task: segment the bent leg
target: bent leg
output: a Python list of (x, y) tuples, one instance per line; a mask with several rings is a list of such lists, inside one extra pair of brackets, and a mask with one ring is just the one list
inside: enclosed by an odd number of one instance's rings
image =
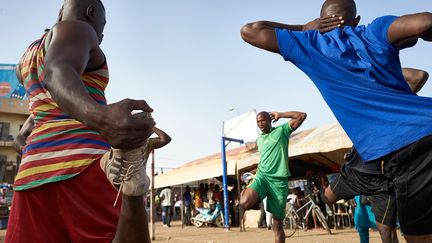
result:
[(260, 200), (259, 195), (256, 191), (250, 188), (246, 188), (243, 192), (242, 190), (240, 201), (240, 206), (246, 210), (251, 208)]
[[(115, 243), (122, 242), (151, 243), (149, 232), (147, 217), (144, 200), (144, 197), (148, 190), (150, 182), (145, 169), (149, 151), (147, 144), (145, 146), (131, 150), (124, 150), (112, 149), (101, 158), (100, 168), (106, 175), (106, 181), (112, 184), (118, 191), (117, 195), (122, 194), (121, 209), (114, 238), (111, 242)], [(109, 201), (104, 204), (113, 203)]]
[(264, 199), (266, 195), (266, 187), (264, 183), (264, 179), (262, 175), (258, 172), (253, 180), (243, 192), (242, 190), (240, 201), (240, 206), (244, 209), (246, 210), (251, 208), (255, 206), (259, 201), (260, 200)]
[(337, 195), (334, 193), (330, 186), (325, 189), (324, 195), (326, 199), (329, 204), (335, 204), (338, 199)]

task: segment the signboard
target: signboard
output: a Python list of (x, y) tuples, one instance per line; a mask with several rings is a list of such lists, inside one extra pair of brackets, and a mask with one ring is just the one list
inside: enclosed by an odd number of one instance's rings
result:
[(16, 65), (12, 64), (0, 64), (0, 98), (11, 98), (20, 99), (22, 100), (27, 99), (26, 92), (23, 86), (18, 80), (16, 76), (16, 72), (15, 69)]

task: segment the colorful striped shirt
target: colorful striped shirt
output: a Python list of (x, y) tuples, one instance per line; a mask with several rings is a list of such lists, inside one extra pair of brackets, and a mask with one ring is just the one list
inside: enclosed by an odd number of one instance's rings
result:
[[(60, 181), (74, 177), (87, 168), (92, 162), (101, 158), (110, 148), (109, 144), (101, 137), (99, 133), (86, 127), (83, 123), (73, 119), (60, 108), (52, 98), (49, 92), (44, 86), (44, 44), (47, 32), (40, 39), (31, 44), (22, 58), (20, 68), (22, 78), (29, 100), (29, 108), (31, 115), (35, 122), (35, 127), (27, 139), (27, 143), (22, 152), (22, 160), (14, 185), (14, 190), (24, 190), (36, 187), (47, 183)], [(106, 63), (96, 70), (87, 70), (81, 75), (81, 79), (90, 95), (100, 104), (106, 104), (104, 91), (108, 83), (108, 68)]]

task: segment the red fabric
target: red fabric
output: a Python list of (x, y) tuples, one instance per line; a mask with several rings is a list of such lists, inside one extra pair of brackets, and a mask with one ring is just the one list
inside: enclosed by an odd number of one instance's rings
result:
[(14, 196), (12, 205), (12, 209), (9, 220), (5, 243), (60, 243), (67, 242), (94, 243), (111, 242), (115, 235), (118, 220), (120, 213), (121, 201), (117, 203), (116, 207), (113, 206), (117, 192), (110, 183), (109, 183), (99, 165), (99, 160), (96, 160), (79, 175), (67, 180), (53, 183), (49, 183), (32, 189), (14, 192)]

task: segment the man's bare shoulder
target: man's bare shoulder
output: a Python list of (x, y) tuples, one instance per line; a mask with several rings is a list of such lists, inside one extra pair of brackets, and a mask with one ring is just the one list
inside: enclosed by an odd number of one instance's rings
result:
[(95, 31), (92, 26), (87, 23), (83, 21), (75, 21), (68, 20), (64, 21), (61, 21), (54, 25), (47, 35), (46, 47), (54, 39), (60, 39), (63, 41), (72, 41), (77, 40), (86, 41), (95, 44), (93, 45), (98, 45), (98, 39)]

